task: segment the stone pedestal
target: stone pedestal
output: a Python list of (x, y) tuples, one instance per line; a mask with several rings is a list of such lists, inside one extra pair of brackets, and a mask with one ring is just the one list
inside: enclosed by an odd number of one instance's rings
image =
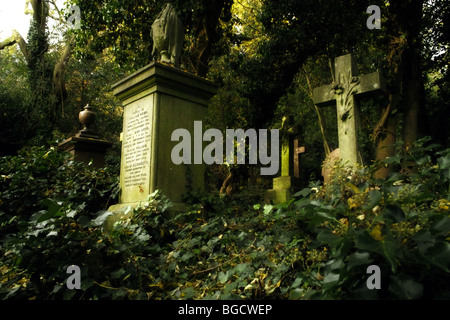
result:
[[(158, 189), (172, 201), (176, 208), (183, 208), (182, 197), (190, 188), (194, 191), (204, 191), (204, 164), (188, 165), (175, 165), (171, 159), (171, 151), (179, 142), (170, 140), (174, 130), (182, 128), (188, 130), (193, 138), (194, 126), (194, 121), (204, 121), (209, 100), (216, 92), (216, 86), (211, 82), (169, 66), (154, 62), (137, 71), (113, 86), (114, 95), (121, 101), (124, 109), (122, 141), (120, 183), (121, 191), (119, 204), (112, 207), (108, 211), (119, 212), (130, 206), (136, 207), (145, 202), (150, 194)], [(188, 186), (188, 180), (193, 182)]]
[(286, 202), (290, 200), (295, 192), (298, 188), (299, 183), (299, 179), (295, 177), (291, 176), (281, 176), (273, 179), (273, 189), (266, 190), (265, 197), (265, 201), (276, 204)]
[(70, 152), (73, 156), (73, 160), (86, 163), (90, 163), (92, 160), (92, 165), (97, 168), (101, 168), (105, 166), (105, 154), (107, 150), (112, 146), (112, 143), (108, 141), (99, 139), (89, 138), (75, 136), (65, 140), (59, 144), (59, 148), (65, 151)]
[(94, 126), (96, 115), (91, 106), (87, 105), (79, 114), (79, 119), (84, 128), (71, 138), (65, 140), (59, 144), (59, 149), (69, 152), (73, 155), (73, 160), (86, 163), (87, 164), (92, 162), (92, 165), (97, 168), (105, 167), (105, 156), (106, 152), (112, 145), (112, 143), (108, 141), (100, 139), (95, 130)]

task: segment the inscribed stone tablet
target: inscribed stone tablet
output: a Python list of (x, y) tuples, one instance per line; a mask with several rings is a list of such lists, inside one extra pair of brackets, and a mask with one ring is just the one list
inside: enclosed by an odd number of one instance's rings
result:
[(151, 139), (153, 111), (153, 99), (149, 97), (138, 100), (126, 106), (124, 112), (124, 119), (122, 155), (121, 182), (122, 193), (121, 197), (121, 201), (125, 203), (130, 202), (145, 201), (150, 191), (150, 172), (151, 150)]

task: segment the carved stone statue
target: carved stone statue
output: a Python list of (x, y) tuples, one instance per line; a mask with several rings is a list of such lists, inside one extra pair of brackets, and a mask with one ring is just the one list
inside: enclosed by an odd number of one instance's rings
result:
[(168, 3), (158, 16), (152, 25), (151, 30), (151, 36), (153, 39), (153, 49), (152, 54), (153, 56), (157, 55), (157, 59), (164, 63), (169, 63), (175, 66), (179, 66), (179, 60), (182, 49), (184, 38), (184, 27), (176, 12), (172, 5)]

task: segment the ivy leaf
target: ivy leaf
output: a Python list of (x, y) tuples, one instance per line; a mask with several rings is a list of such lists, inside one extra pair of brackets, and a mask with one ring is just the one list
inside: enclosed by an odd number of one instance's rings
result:
[(265, 205), (264, 208), (264, 215), (266, 215), (270, 214), (273, 208), (273, 205)]
[(391, 277), (393, 283), (389, 286), (389, 290), (393, 293), (400, 299), (408, 299), (408, 300), (420, 298), (423, 294), (423, 285), (417, 282), (409, 276), (403, 274), (399, 274), (401, 275)]
[(399, 206), (395, 205), (387, 205), (384, 210), (383, 215), (387, 218), (392, 220), (398, 223), (403, 221), (405, 219), (405, 215), (403, 211)]
[(443, 172), (444, 177), (448, 180), (450, 180), (450, 152), (449, 152), (444, 156), (442, 157), (437, 160), (439, 167)]
[(334, 247), (336, 244), (340, 239), (340, 237), (334, 234), (329, 230), (323, 230), (318, 234), (317, 239), (318, 242)]
[(430, 262), (446, 271), (446, 272), (450, 272), (450, 243), (443, 241), (438, 243), (432, 248), (429, 251), (425, 256), (429, 259)]
[(334, 286), (338, 284), (340, 276), (338, 273), (330, 273), (326, 275), (323, 280), (323, 288), (326, 289), (327, 289)]
[(445, 216), (441, 216), (440, 219), (431, 226), (431, 230), (434, 235), (444, 235), (450, 232), (450, 218)]
[(296, 198), (301, 197), (305, 198), (309, 196), (311, 193), (311, 188), (304, 188), (304, 189), (296, 193), (295, 193), (293, 197)]
[(225, 284), (228, 280), (231, 274), (230, 271), (224, 272), (221, 271), (219, 274), (218, 279), (220, 283)]
[(367, 205), (364, 205), (363, 208), (365, 210), (370, 210), (372, 209), (378, 204), (382, 197), (382, 194), (377, 190), (371, 190), (368, 194), (368, 196)]
[(47, 208), (46, 212), (42, 212), (44, 213), (38, 217), (37, 222), (38, 223), (42, 222), (61, 215), (60, 211), (62, 206), (56, 201), (52, 199), (43, 199), (40, 203), (43, 205), (47, 206)]
[(357, 233), (355, 244), (356, 248), (358, 249), (376, 253), (382, 256), (387, 260), (391, 267), (392, 272), (396, 272), (397, 265), (396, 256), (396, 242), (392, 235), (388, 232), (386, 235), (386, 239), (382, 241), (375, 240), (367, 231), (363, 231)]
[(373, 260), (374, 259), (370, 259), (370, 254), (367, 252), (362, 252), (358, 251), (349, 256), (347, 265), (348, 269), (352, 269), (354, 267), (362, 265), (366, 266), (370, 264)]
[(91, 226), (101, 226), (106, 220), (109, 216), (113, 215), (113, 213), (108, 211), (100, 211), (97, 217), (91, 222)]

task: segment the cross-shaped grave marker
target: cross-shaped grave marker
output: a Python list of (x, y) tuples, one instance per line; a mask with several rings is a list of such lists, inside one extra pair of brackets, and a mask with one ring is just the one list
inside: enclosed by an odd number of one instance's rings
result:
[(299, 178), (300, 178), (300, 154), (305, 153), (305, 147), (303, 146), (299, 146), (299, 139), (294, 139), (293, 154), (293, 161), (294, 177)]
[(282, 130), (286, 136), (282, 144), (281, 157), (281, 176), (273, 179), (273, 189), (268, 190), (267, 189), (265, 199), (274, 203), (280, 203), (288, 201), (292, 196), (294, 191), (298, 188), (300, 175), (300, 154), (305, 153), (305, 147), (299, 145), (299, 136), (302, 129), (298, 126), (289, 126), (293, 122), (292, 118), (285, 117), (283, 120)]
[(358, 70), (356, 62), (351, 53), (335, 58), (335, 81), (331, 84), (313, 89), (313, 99), (315, 104), (321, 107), (332, 105), (336, 102), (337, 108), (338, 133), (339, 139), (340, 159), (344, 165), (352, 167), (361, 162), (360, 156), (358, 151), (357, 136), (357, 132), (359, 128), (359, 110), (355, 98), (370, 93), (376, 93), (384, 90), (384, 81), (381, 74), (377, 71), (366, 75), (358, 76)]

